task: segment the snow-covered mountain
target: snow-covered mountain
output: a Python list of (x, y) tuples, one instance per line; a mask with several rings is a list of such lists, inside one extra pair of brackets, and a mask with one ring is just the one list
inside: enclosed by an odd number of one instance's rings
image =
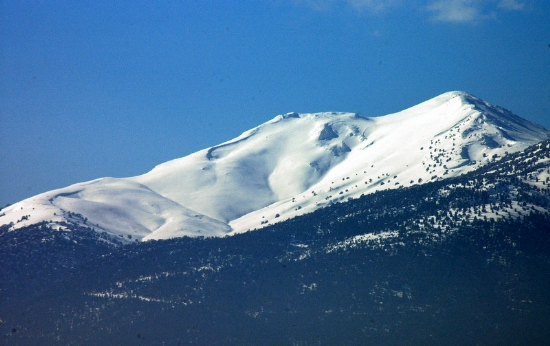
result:
[(11, 224), (12, 230), (45, 221), (63, 229), (75, 223), (92, 227), (98, 231), (140, 240), (172, 238), (182, 236), (221, 236), (257, 228), (315, 210), (321, 207), (379, 190), (400, 188), (463, 174), (512, 152), (518, 151), (550, 137), (550, 131), (516, 116), (509, 111), (489, 104), (465, 92), (448, 92), (404, 111), (372, 119), (351, 113), (286, 114), (278, 116), (230, 141), (160, 165), (144, 175), (128, 178), (103, 178), (47, 192), (24, 200), (0, 211), (0, 225)]

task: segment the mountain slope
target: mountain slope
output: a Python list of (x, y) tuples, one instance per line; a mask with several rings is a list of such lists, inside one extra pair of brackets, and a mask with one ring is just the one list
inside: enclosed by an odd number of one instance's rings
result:
[(550, 131), (516, 116), (510, 112), (462, 92), (449, 92), (401, 112), (377, 118), (368, 118), (350, 113), (289, 114), (278, 116), (230, 141), (160, 165), (144, 175), (130, 178), (103, 178), (44, 193), (15, 204), (1, 211), (0, 224), (12, 224), (11, 230), (49, 220), (54, 225), (67, 220), (113, 234), (135, 239), (160, 239), (191, 235), (219, 236), (258, 228), (316, 210), (321, 207), (376, 191), (409, 186), (459, 175), (473, 170), (510, 152), (515, 152), (549, 137)]
[[(314, 344), (441, 345), (546, 345), (549, 337), (550, 309), (550, 139), (460, 176), (405, 188), (380, 191), (251, 232), (220, 238), (183, 237), (114, 247), (108, 244), (113, 238), (105, 237), (94, 247), (95, 238), (87, 228), (73, 232), (57, 232), (44, 227), (13, 232), (0, 228), (0, 279), (3, 298), (0, 302), (0, 333), (7, 345), (105, 344), (185, 344), (278, 345)], [(75, 240), (86, 243), (86, 250), (71, 243)]]

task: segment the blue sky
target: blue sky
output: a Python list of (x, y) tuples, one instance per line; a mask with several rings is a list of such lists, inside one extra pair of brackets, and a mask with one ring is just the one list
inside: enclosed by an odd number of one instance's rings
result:
[(290, 112), (349, 111), (369, 116), (379, 116), (401, 110), (447, 91), (462, 90), (509, 109), (525, 118), (550, 128), (550, 2), (543, 0), (380, 0), (162, 1), (6, 1), (0, 3), (0, 206), (56, 188), (105, 176), (123, 177), (141, 174), (161, 163), (225, 141), (282, 113)]

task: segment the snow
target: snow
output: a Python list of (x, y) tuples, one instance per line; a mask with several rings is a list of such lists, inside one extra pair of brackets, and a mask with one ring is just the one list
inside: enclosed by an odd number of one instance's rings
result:
[(366, 244), (371, 246), (374, 248), (381, 246), (382, 242), (388, 239), (395, 238), (399, 237), (399, 231), (387, 231), (376, 234), (371, 233), (355, 236), (327, 247), (326, 252), (329, 253), (356, 247), (363, 246)]
[(144, 175), (127, 178), (102, 178), (37, 195), (0, 211), (0, 224), (14, 223), (12, 230), (45, 220), (56, 223), (68, 219), (68, 212), (82, 214), (87, 220), (85, 224), (98, 230), (141, 240), (170, 238), (184, 236), (222, 236), (259, 228), (309, 212), (321, 207), (379, 190), (404, 187), (466, 173), (490, 161), (548, 138), (550, 131), (463, 92), (449, 92), (403, 111), (381, 117), (370, 118), (351, 113), (321, 113), (280, 115), (230, 141), (160, 165)]

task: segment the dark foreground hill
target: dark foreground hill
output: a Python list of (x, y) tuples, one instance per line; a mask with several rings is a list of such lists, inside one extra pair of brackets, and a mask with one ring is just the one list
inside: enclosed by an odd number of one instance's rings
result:
[(271, 345), (546, 345), (550, 337), (550, 196), (548, 185), (550, 141), (546, 141), (466, 175), (409, 188), (380, 192), (339, 204), (253, 232), (222, 238), (185, 238), (121, 245), (114, 238), (73, 225), (70, 232), (54, 231), (42, 225), (13, 232), (0, 231), (0, 320), (1, 342), (6, 345), (180, 345), (188, 344)]

